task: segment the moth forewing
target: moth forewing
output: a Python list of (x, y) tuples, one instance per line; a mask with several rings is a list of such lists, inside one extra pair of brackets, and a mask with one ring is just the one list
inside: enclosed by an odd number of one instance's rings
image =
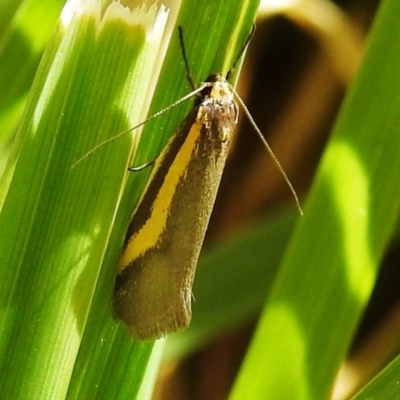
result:
[(198, 259), (233, 135), (237, 124), (238, 110), (228, 83), (218, 74), (209, 77), (201, 94), (200, 101), (189, 114), (157, 160), (144, 193), (135, 211), (125, 240), (124, 251), (119, 264), (114, 297), (114, 312), (116, 317), (124, 322), (133, 337), (142, 340), (152, 340), (185, 328), (189, 325), (191, 317), (191, 307), (192, 287)]

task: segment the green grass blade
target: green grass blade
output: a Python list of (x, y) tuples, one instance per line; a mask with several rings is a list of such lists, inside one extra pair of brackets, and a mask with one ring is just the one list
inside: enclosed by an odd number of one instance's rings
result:
[(284, 399), (328, 399), (336, 373), (348, 349), (359, 319), (371, 292), (383, 253), (390, 240), (399, 211), (400, 189), (398, 174), (400, 167), (400, 85), (400, 44), (400, 28), (397, 17), (400, 12), (400, 2), (393, 0), (383, 1), (370, 37), (367, 53), (357, 78), (347, 97), (330, 143), (322, 160), (317, 177), (305, 208), (305, 215), (299, 223), (241, 371), (230, 399), (257, 398)]
[(373, 399), (386, 400), (390, 400), (400, 398), (399, 373), (400, 375), (400, 357), (398, 357), (393, 361), (383, 370), (356, 395), (351, 399), (356, 400), (368, 400)]
[[(126, 187), (121, 201), (96, 291), (80, 351), (76, 364), (68, 398), (88, 398), (106, 394), (108, 398), (131, 398), (137, 395), (139, 388), (135, 385), (141, 381), (146, 368), (144, 356), (142, 366), (136, 362), (139, 348), (151, 349), (152, 343), (136, 343), (131, 340), (122, 324), (116, 325), (110, 321), (111, 310), (103, 305), (111, 303), (110, 296), (112, 292), (113, 276), (120, 254), (121, 245), (132, 213), (144, 187), (150, 171), (144, 170), (139, 173), (129, 173)], [(202, 82), (210, 73), (221, 72), (226, 73), (224, 66), (230, 64), (250, 31), (257, 7), (258, 1), (245, 2), (228, 5), (222, 1), (194, 3), (190, 1), (184, 1), (176, 25), (181, 25), (184, 31), (185, 43), (190, 63), (193, 67), (192, 73), (198, 83)], [(159, 79), (149, 115), (169, 105), (190, 91), (182, 58), (177, 30), (175, 26)], [(169, 138), (173, 135), (188, 111), (193, 105), (193, 101), (188, 101), (159, 118), (145, 125), (139, 147), (132, 165), (140, 165), (156, 158)], [(152, 388), (142, 388), (146, 393)], [(105, 349), (103, 343), (108, 343)], [(238, 20), (238, 24), (231, 23)], [(82, 381), (85, 385), (79, 386)]]
[[(10, 138), (21, 115), (25, 102), (45, 46), (55, 26), (56, 21), (65, 0), (47, 0), (41, 1), (27, 0), (21, 2), (17, 10), (13, 9), (18, 2), (14, 2), (0, 12), (0, 30), (7, 27), (0, 38), (0, 141), (3, 142)], [(7, 16), (14, 15), (10, 21), (2, 20)]]
[[(131, 152), (131, 140), (128, 136), (99, 150), (71, 171), (70, 167), (79, 157), (99, 143), (138, 122), (152, 68), (146, 60), (152, 58), (153, 48), (145, 46), (143, 27), (129, 27), (120, 21), (104, 24), (100, 35), (98, 28), (99, 14), (93, 2), (86, 2), (87, 11), (73, 15), (70, 8), (80, 3), (69, 3), (63, 13), (61, 21), (41, 63), (2, 184), (2, 212), (0, 216), (0, 230), (7, 233), (0, 243), (3, 279), (0, 284), (2, 320), (0, 384), (4, 395), (12, 399), (25, 398), (27, 392), (33, 398), (131, 398), (137, 394), (152, 350), (152, 344), (132, 342), (121, 325), (117, 326), (111, 316), (111, 300), (115, 269), (123, 238), (132, 211), (148, 175), (129, 176), (117, 216), (116, 210), (126, 178), (126, 168)], [(199, 82), (215, 71), (225, 73), (250, 30), (258, 2), (253, 0), (227, 6), (223, 1), (198, 4), (194, 7), (192, 2), (184, 2), (178, 23), (183, 25), (188, 56), (193, 60), (193, 72)], [(152, 107), (156, 111), (188, 92), (179, 46), (175, 36), (158, 85), (156, 99)], [(147, 127), (135, 164), (154, 159), (166, 141), (174, 132), (192, 103), (188, 103)]]
[[(1, 357), (0, 384), (4, 398), (26, 399), (27, 393), (31, 399), (63, 399), (67, 392), (99, 273), (125, 177), (125, 173), (132, 147), (132, 137), (126, 137), (108, 147), (96, 161), (95, 157), (71, 170), (72, 165), (81, 155), (106, 138), (133, 125), (139, 120), (143, 104), (143, 95), (148, 88), (162, 33), (162, 25), (151, 41), (145, 38), (155, 19), (155, 8), (144, 17), (132, 16), (117, 2), (106, 11), (100, 24), (101, 9), (96, 2), (69, 2), (61, 15), (57, 30), (48, 46), (39, 68), (23, 118), (19, 126), (17, 138), (2, 185), (4, 201), (0, 218), (0, 229), (3, 233), (0, 248), (2, 256), (0, 289), (1, 319)], [(109, 295), (105, 300), (111, 318)]]

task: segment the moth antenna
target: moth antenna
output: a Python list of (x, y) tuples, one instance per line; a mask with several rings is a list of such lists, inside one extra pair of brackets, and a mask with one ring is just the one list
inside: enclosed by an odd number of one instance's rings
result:
[(243, 55), (247, 48), (250, 42), (253, 38), (255, 33), (256, 27), (253, 23), (252, 29), (249, 34), (245, 42), (242, 46), (237, 55), (231, 67), (227, 73), (225, 78), (228, 82), (233, 72), (236, 68), (239, 61)]
[(184, 61), (186, 71), (186, 75), (189, 82), (192, 88), (192, 90), (196, 90), (196, 85), (192, 74), (191, 73), (190, 69), (187, 55), (183, 37), (183, 30), (182, 26), (179, 26), (178, 29), (179, 33), (179, 37), (181, 49), (182, 57)]
[(100, 148), (109, 143), (114, 141), (135, 130), (150, 121), (160, 116), (171, 109), (183, 102), (198, 94), (200, 92), (206, 87), (212, 85), (208, 82), (204, 82), (200, 87), (196, 89), (184, 96), (179, 99), (173, 103), (157, 112), (145, 120), (133, 127), (118, 134), (117, 135), (105, 140), (94, 147), (82, 156), (76, 161), (72, 165), (69, 169), (73, 169), (84, 160)]
[(234, 94), (237, 100), (243, 109), (248, 119), (260, 138), (271, 157), (278, 168), (280, 172), (287, 184), (295, 200), (297, 208), (301, 215), (304, 215), (300, 203), (299, 199), (295, 190), (281, 164), (275, 155), (273, 151), (264, 137), (254, 120), (246, 106), (241, 98), (233, 87), (230, 87)]

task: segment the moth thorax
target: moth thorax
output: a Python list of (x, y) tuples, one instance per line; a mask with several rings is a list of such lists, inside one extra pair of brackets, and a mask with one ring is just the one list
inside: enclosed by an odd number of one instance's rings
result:
[(217, 81), (213, 84), (209, 97), (216, 101), (229, 103), (228, 102), (233, 102), (233, 93), (228, 82), (224, 81)]

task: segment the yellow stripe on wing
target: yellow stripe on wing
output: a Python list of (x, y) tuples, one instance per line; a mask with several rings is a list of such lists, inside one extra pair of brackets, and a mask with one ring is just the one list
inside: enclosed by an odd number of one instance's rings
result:
[[(140, 256), (151, 248), (155, 247), (166, 227), (166, 224), (174, 194), (180, 181), (185, 174), (188, 166), (197, 149), (197, 145), (203, 123), (197, 119), (191, 128), (185, 141), (171, 165), (153, 203), (150, 216), (141, 229), (131, 237), (121, 257), (118, 268), (118, 272), (120, 272)], [(156, 162), (152, 175), (149, 180), (150, 183), (153, 177), (162, 162), (163, 155), (168, 152), (169, 146), (165, 149), (165, 153), (160, 156), (160, 162)]]

